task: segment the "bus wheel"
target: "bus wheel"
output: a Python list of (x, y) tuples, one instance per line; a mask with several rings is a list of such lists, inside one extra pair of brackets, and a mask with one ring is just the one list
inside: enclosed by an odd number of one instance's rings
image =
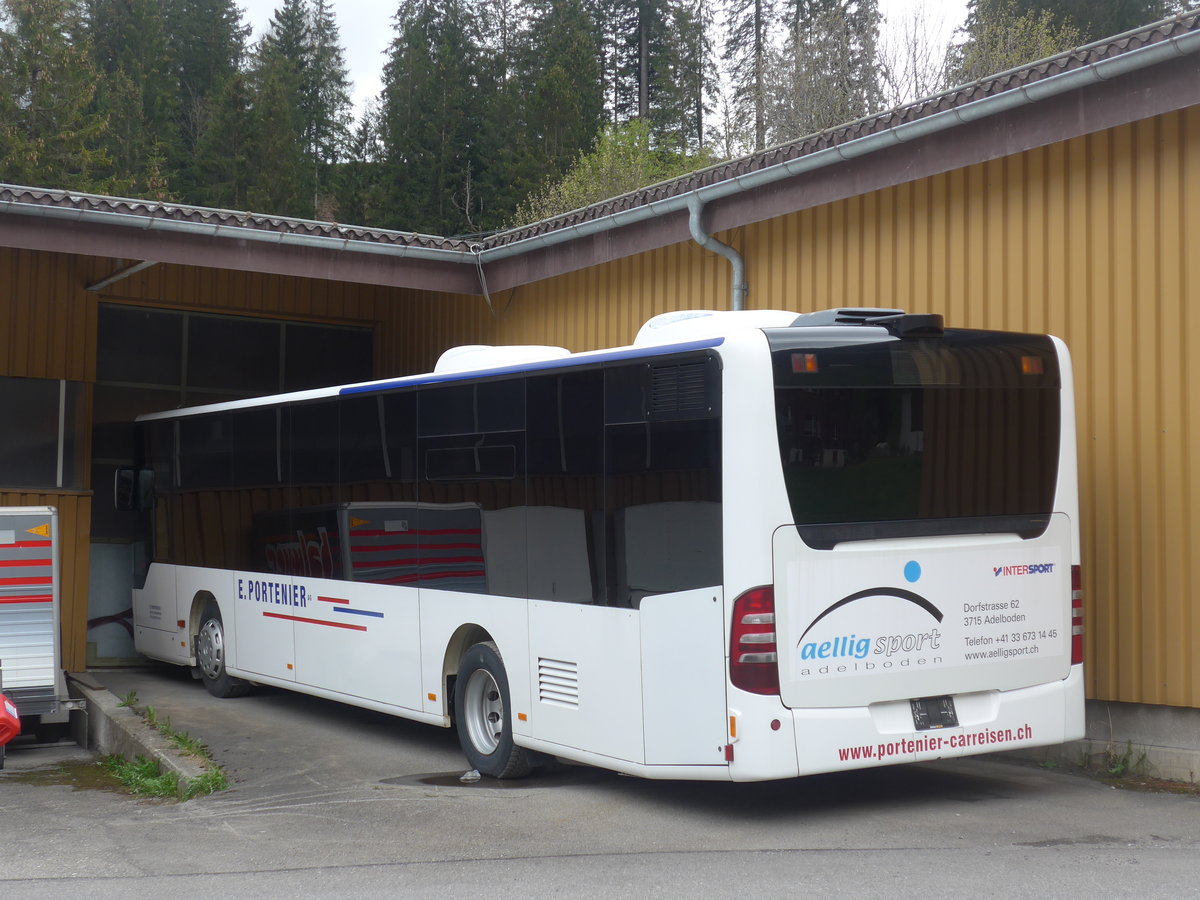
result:
[(513, 743), (509, 686), (501, 656), (494, 642), (486, 642), (473, 645), (461, 659), (456, 685), (455, 698), (456, 723), (460, 744), (470, 766), (483, 774), (498, 778), (519, 778), (529, 773), (531, 766), (527, 751)]
[(223, 625), (219, 607), (215, 601), (210, 600), (206, 603), (201, 617), (197, 640), (196, 652), (198, 667), (206, 689), (214, 696), (222, 698), (234, 697), (244, 695), (250, 686), (244, 681), (229, 675), (225, 667), (226, 658)]

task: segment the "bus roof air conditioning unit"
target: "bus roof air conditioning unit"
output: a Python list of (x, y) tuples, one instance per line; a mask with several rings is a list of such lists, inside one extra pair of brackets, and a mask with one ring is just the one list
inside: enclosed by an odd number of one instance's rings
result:
[(823, 327), (843, 325), (865, 325), (882, 327), (895, 337), (930, 337), (941, 336), (944, 330), (942, 316), (935, 314), (906, 314), (904, 310), (891, 308), (836, 308), (799, 315), (792, 323), (792, 327)]

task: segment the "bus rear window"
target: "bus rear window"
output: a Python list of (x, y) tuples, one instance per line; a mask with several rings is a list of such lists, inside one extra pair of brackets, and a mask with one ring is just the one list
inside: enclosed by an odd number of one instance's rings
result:
[(942, 534), (1014, 532), (1028, 538), (1043, 533), (1052, 511), (1060, 441), (1060, 381), (1056, 353), (1048, 337), (948, 329), (942, 338), (911, 341), (884, 341), (844, 346), (807, 346), (793, 328), (771, 332), (780, 455), (794, 521), (803, 539), (813, 547), (828, 548), (842, 541)]

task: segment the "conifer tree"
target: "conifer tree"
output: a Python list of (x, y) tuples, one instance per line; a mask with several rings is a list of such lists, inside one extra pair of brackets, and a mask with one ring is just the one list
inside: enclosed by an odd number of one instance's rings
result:
[(275, 214), (306, 218), (314, 217), (312, 185), (313, 171), (305, 152), (304, 121), (298, 96), (297, 62), (282, 56), (269, 54), (253, 72), (253, 93), (249, 115), (250, 130), (245, 149), (247, 161), (247, 205), (252, 209)]
[(237, 118), (244, 110), (217, 107), (237, 97), (244, 99), (245, 83), (230, 86), (228, 82), (241, 72), (251, 28), (242, 22), (241, 12), (232, 0), (163, 0), (167, 34), (167, 46), (173, 69), (172, 82), (178, 146), (167, 146), (169, 167), (176, 173), (177, 193), (186, 201), (199, 203), (198, 197), (213, 193), (205, 184), (200, 169), (211, 164), (211, 160), (201, 163), (197, 158), (201, 141), (214, 153), (214, 141), (206, 135), (211, 122), (219, 118), (223, 123)]
[(662, 67), (658, 108), (651, 112), (651, 123), (660, 145), (694, 153), (706, 144), (706, 120), (712, 109), (712, 99), (717, 78), (712, 43), (713, 9), (711, 0), (673, 0), (668, 10), (670, 15), (668, 48)]
[(251, 192), (253, 188), (252, 165), (255, 159), (252, 92), (243, 73), (236, 72), (226, 78), (210, 101), (203, 129), (199, 136), (190, 161), (191, 184), (187, 202), (220, 208), (249, 209)]
[(314, 213), (323, 219), (337, 210), (328, 208), (328, 198), (332, 196), (331, 174), (334, 167), (345, 158), (349, 147), (352, 118), (351, 87), (348, 69), (338, 27), (329, 0), (314, 0), (311, 15), (311, 78), (304, 104), (305, 147), (313, 174), (312, 192)]
[(618, 110), (619, 118), (625, 119), (637, 117), (649, 122), (651, 118), (651, 105), (659, 106), (661, 89), (666, 80), (665, 59), (668, 49), (668, 27), (669, 13), (664, 0), (631, 0), (630, 16), (633, 26), (626, 38), (625, 67), (625, 81), (634, 88), (628, 94), (625, 110)]
[(480, 87), (480, 20), (469, 0), (403, 0), (396, 18), (397, 35), (390, 47), (384, 73), (382, 137), (387, 163), (385, 189), (388, 207), (386, 226), (449, 235), (474, 230), (471, 223), (479, 211), (474, 183), (481, 167), (475, 157), (481, 99), (478, 95)]
[(876, 0), (785, 0), (784, 19), (788, 31), (780, 51), (773, 58), (767, 88), (769, 97), (768, 136), (772, 143), (783, 142), (867, 115), (880, 107), (883, 97), (877, 41), (881, 17)]
[(382, 115), (379, 100), (372, 100), (367, 105), (351, 133), (346, 152), (346, 160), (334, 169), (333, 180), (339, 221), (360, 224), (385, 222), (384, 203), (384, 151), (382, 139)]
[(109, 163), (104, 147), (107, 120), (93, 106), (99, 77), (88, 52), (87, 39), (78, 5), (70, 0), (3, 0), (0, 11), (0, 166), (6, 181), (89, 191), (104, 190), (100, 178)]
[(167, 50), (166, 24), (160, 0), (86, 0), (84, 7), (87, 38), (95, 68), (101, 77), (93, 107), (109, 121), (104, 147), (110, 159), (109, 181), (121, 192), (138, 193), (149, 189), (151, 181), (169, 179), (154, 160), (162, 158), (163, 148), (177, 146), (176, 94), (171, 85), (171, 65)]
[(723, 56), (732, 88), (732, 112), (734, 120), (726, 127), (726, 131), (745, 128), (753, 137), (753, 149), (758, 150), (766, 146), (766, 70), (770, 49), (769, 36), (776, 23), (777, 13), (775, 0), (726, 0), (725, 12), (728, 25)]
[(252, 156), (262, 161), (263, 171), (255, 176), (262, 186), (254, 196), (279, 204), (271, 210), (304, 217), (337, 217), (329, 180), (331, 168), (338, 163), (347, 148), (350, 103), (348, 76), (336, 25), (328, 0), (286, 0), (274, 13), (263, 36), (250, 55), (250, 81), (254, 91), (254, 137), (259, 150)]
[(247, 163), (250, 167), (248, 201), (255, 209), (299, 217), (313, 217), (312, 190), (305, 189), (315, 176), (314, 167), (306, 157), (305, 132), (315, 82), (308, 0), (285, 0), (274, 12), (264, 35), (252, 50), (248, 75), (252, 95), (250, 101), (250, 140), (247, 146)]
[(625, 32), (621, 17), (623, 9), (623, 0), (583, 0), (591, 21), (597, 45), (599, 71), (605, 123), (616, 122), (616, 113), (618, 85), (618, 71), (621, 60), (621, 49)]
[(592, 8), (600, 41), (599, 59), (602, 87), (608, 122), (621, 123), (640, 117), (649, 124), (653, 142), (661, 146), (696, 147), (703, 141), (703, 121), (716, 78), (710, 34), (712, 23), (712, 0), (594, 0)]
[(527, 121), (526, 98), (527, 90), (523, 38), (528, 26), (527, 10), (516, 0), (495, 0), (479, 7), (480, 49), (478, 71), (478, 130), (472, 140), (472, 156), (477, 162), (472, 166), (469, 192), (465, 190), (456, 200), (456, 207), (469, 211), (467, 228), (471, 232), (493, 229), (501, 224), (517, 203), (529, 191), (535, 140)]
[(563, 173), (581, 152), (590, 148), (600, 130), (603, 112), (598, 47), (586, 10), (579, 0), (534, 0), (529, 4), (530, 21), (522, 37), (522, 52), (519, 64), (521, 81), (524, 86), (524, 117), (539, 181), (542, 176)]

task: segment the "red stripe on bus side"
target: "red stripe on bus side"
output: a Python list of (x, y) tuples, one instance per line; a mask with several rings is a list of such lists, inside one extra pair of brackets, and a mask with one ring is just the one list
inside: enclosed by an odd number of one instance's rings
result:
[(364, 632), (368, 630), (365, 626), (319, 620), (308, 618), (274, 613), (268, 612), (264, 612), (262, 616), (266, 617), (311, 624), (320, 625)]
[(39, 603), (48, 603), (52, 602), (52, 595), (23, 595), (19, 596), (13, 596), (0, 598), (0, 604)]
[(407, 531), (363, 530), (351, 530), (351, 537), (372, 537), (406, 535), (439, 535), (462, 534), (481, 534), (481, 529), (415, 529)]
[(484, 563), (483, 556), (462, 556), (460, 557), (452, 557), (430, 558), (426, 557), (402, 560), (378, 560), (360, 561), (353, 563), (353, 569), (363, 569), (378, 568), (386, 566), (409, 566), (443, 564)]
[(437, 579), (482, 577), (486, 574), (484, 570), (471, 570), (473, 571), (415, 574), (384, 579), (373, 583), (390, 584), (404, 584), (413, 582), (433, 580)]
[(53, 576), (47, 576), (45, 577), (0, 578), (0, 585), (14, 585), (23, 586), (44, 585), (53, 584)]
[(24, 567), (49, 566), (53, 563), (51, 559), (32, 559), (30, 560), (0, 560), (0, 567)]
[(458, 549), (479, 549), (481, 544), (477, 541), (470, 543), (460, 543), (430, 544), (424, 543), (364, 545), (355, 543), (351, 545), (351, 553), (358, 553), (397, 551), (437, 550)]

